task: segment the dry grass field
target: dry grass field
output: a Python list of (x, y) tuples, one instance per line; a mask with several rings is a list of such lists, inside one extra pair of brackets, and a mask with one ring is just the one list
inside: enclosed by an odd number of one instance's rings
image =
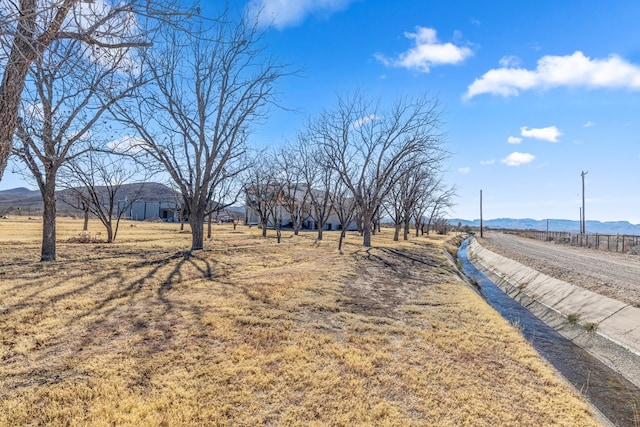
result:
[[(316, 242), (313, 234), (285, 235), (282, 244), (259, 237), (259, 230), (218, 224), (204, 250), (185, 258), (183, 250), (189, 247), (191, 237), (175, 224), (124, 222), (115, 244), (70, 242), (80, 235), (82, 220), (60, 219), (57, 263), (39, 263), (39, 221), (15, 218), (0, 221), (0, 425), (136, 426), (371, 425), (456, 425), (546, 425), (584, 426), (598, 425), (587, 404), (560, 379), (518, 332), (471, 290), (455, 278), (442, 253), (443, 237), (414, 238), (408, 242), (393, 243), (390, 231), (374, 237), (375, 248), (364, 250), (357, 235), (349, 235), (343, 255), (336, 250), (337, 235), (328, 232), (324, 242)], [(101, 230), (94, 221), (93, 237)]]

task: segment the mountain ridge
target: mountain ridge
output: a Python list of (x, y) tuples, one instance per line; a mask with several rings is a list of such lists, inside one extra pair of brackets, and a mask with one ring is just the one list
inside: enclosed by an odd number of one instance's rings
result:
[[(22, 187), (5, 190), (0, 190), (0, 212), (2, 215), (9, 214), (38, 215), (42, 213), (43, 204), (41, 195), (39, 190), (32, 190)], [(123, 184), (118, 190), (116, 196), (116, 200), (126, 199), (128, 197), (134, 197), (140, 200), (149, 200), (167, 202), (175, 201), (179, 198), (174, 190), (161, 183), (149, 182), (143, 182), (141, 183), (135, 183)], [(73, 190), (69, 189), (61, 189), (56, 191), (57, 205), (57, 211), (58, 215), (74, 215), (82, 212), (72, 207), (64, 202), (65, 198), (71, 200), (75, 198)], [(97, 186), (96, 188), (99, 194), (106, 196), (107, 189), (103, 186)]]
[[(574, 232), (578, 233), (580, 230), (580, 222), (576, 220), (556, 219), (549, 219), (539, 220), (528, 218), (514, 219), (516, 218), (497, 218), (493, 219), (483, 220), (483, 226), (489, 228), (501, 229), (532, 230)], [(640, 224), (633, 224), (628, 221), (604, 221), (586, 220), (586, 229), (587, 233), (609, 234), (621, 234), (640, 235)], [(480, 227), (480, 219), (468, 220), (455, 218), (448, 221), (455, 226), (459, 224), (463, 226)]]

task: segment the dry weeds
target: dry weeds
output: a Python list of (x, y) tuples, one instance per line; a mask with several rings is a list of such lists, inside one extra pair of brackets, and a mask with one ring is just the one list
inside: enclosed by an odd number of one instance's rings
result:
[(38, 221), (0, 220), (0, 425), (404, 425), (597, 425), (586, 403), (564, 384), (515, 329), (506, 322), (475, 293), (456, 280), (441, 254), (442, 238), (421, 238), (394, 244), (387, 233), (374, 237), (375, 249), (363, 250), (357, 236), (349, 236), (342, 256), (336, 251), (336, 235), (326, 232), (326, 241), (316, 242), (313, 234), (285, 237), (282, 244), (260, 238), (256, 229), (217, 226), (205, 250), (186, 257), (191, 238), (174, 224), (124, 223), (116, 244), (64, 243), (81, 232), (81, 220), (62, 219), (59, 226), (58, 263), (38, 263)]

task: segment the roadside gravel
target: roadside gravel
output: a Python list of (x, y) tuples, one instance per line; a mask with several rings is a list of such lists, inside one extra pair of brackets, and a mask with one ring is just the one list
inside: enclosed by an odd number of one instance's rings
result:
[(640, 306), (640, 256), (601, 251), (535, 240), (494, 231), (484, 234), (484, 238), (476, 237), (481, 245), (492, 251), (521, 263), (547, 275), (573, 284), (632, 305)]

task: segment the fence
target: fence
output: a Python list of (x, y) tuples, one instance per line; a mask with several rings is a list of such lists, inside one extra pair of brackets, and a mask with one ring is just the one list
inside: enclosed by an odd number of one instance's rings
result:
[(531, 230), (504, 230), (504, 232), (534, 239), (561, 244), (584, 247), (608, 251), (640, 255), (640, 236), (632, 235), (585, 234), (568, 232), (540, 231)]

